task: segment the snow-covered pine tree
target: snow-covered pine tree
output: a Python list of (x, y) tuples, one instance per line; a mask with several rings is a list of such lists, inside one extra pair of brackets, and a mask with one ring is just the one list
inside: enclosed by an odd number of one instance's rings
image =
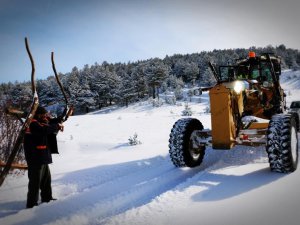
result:
[(37, 90), (39, 94), (40, 104), (45, 106), (53, 104), (58, 103), (61, 98), (63, 97), (60, 90), (55, 78), (56, 77), (50, 76), (52, 77), (49, 77), (45, 80), (38, 80), (37, 83)]
[(192, 114), (193, 114), (191, 109), (187, 102), (185, 104), (185, 108), (182, 112), (182, 116), (192, 116)]
[(151, 87), (152, 91), (152, 97), (155, 98), (159, 95), (158, 94), (159, 91), (157, 90), (161, 84), (169, 75), (169, 69), (160, 59), (156, 58), (145, 65), (144, 72), (144, 73), (147, 78), (147, 82), (150, 87)]
[(173, 67), (172, 72), (175, 76), (179, 78), (179, 77), (183, 78), (184, 70), (186, 66), (186, 64), (185, 60), (181, 57), (180, 58), (176, 60)]
[(209, 68), (207, 68), (204, 72), (201, 77), (202, 83), (205, 86), (212, 86), (216, 81), (213, 74), (212, 73), (211, 69)]
[(143, 143), (139, 140), (138, 139), (138, 134), (136, 133), (134, 133), (133, 137), (129, 137), (128, 141), (130, 142), (128, 144), (132, 146), (134, 145), (138, 145)]
[(197, 64), (198, 63), (191, 62), (190, 63), (186, 63), (185, 66), (185, 67), (183, 71), (183, 79), (192, 84), (193, 86), (195, 83), (195, 82), (199, 75), (199, 68)]
[(137, 97), (138, 99), (142, 99), (148, 94), (147, 89), (147, 84), (146, 77), (145, 77), (141, 67), (137, 66), (133, 68), (131, 74), (132, 82), (134, 83), (134, 87), (136, 94), (137, 92)]
[(127, 107), (128, 107), (129, 102), (138, 97), (138, 93), (135, 88), (135, 82), (132, 78), (132, 76), (124, 71), (122, 71), (121, 78), (121, 82), (119, 86), (118, 94), (119, 98), (119, 102)]
[(92, 74), (91, 85), (91, 89), (96, 97), (97, 97), (97, 102), (100, 109), (103, 106), (107, 106), (108, 104), (112, 104), (112, 102), (117, 100), (118, 98), (118, 91), (120, 83), (120, 78), (116, 73), (114, 70), (110, 72), (110, 68), (108, 65), (104, 66), (106, 67), (97, 65), (93, 67)]
[(83, 73), (80, 72), (77, 67), (74, 67), (70, 75), (69, 76), (67, 83), (68, 83), (67, 87), (69, 91), (71, 96), (70, 103), (75, 106), (75, 109), (80, 112), (88, 112), (90, 108), (94, 108), (96, 104), (95, 97), (95, 95), (91, 90), (89, 85), (91, 77), (86, 74), (87, 70)]
[(15, 82), (15, 86), (14, 84), (11, 89), (8, 92), (9, 99), (13, 106), (23, 110), (25, 110), (30, 106), (32, 99), (31, 85), (29, 82), (21, 83)]

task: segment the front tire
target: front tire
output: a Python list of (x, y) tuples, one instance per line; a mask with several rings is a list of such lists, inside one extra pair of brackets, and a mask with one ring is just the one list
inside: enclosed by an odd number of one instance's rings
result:
[(199, 120), (191, 118), (185, 118), (177, 121), (174, 125), (172, 129), (170, 134), (169, 145), (169, 151), (170, 157), (173, 163), (177, 167), (194, 167), (198, 166), (202, 163), (205, 152), (205, 146), (198, 147), (196, 148), (193, 144), (192, 138), (195, 131), (199, 130), (203, 130), (203, 125)]
[(297, 122), (295, 116), (291, 114), (278, 114), (274, 115), (270, 121), (267, 134), (267, 141), (266, 150), (268, 155), (270, 166), (271, 171), (286, 173), (292, 172), (296, 170), (298, 161), (298, 143), (297, 126)]

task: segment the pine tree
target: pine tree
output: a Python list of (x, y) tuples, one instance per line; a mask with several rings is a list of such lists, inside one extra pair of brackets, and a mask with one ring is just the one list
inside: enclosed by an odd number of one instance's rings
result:
[(109, 104), (113, 104), (111, 103), (119, 98), (118, 97), (117, 94), (120, 83), (120, 78), (116, 73), (115, 71), (110, 71), (108, 67), (99, 66), (95, 66), (92, 71), (91, 88), (97, 99), (97, 103), (99, 107), (100, 108)]
[(155, 98), (158, 96), (158, 91), (155, 89), (159, 88), (163, 81), (168, 77), (169, 73), (169, 68), (165, 65), (164, 65), (162, 61), (158, 59), (155, 59), (149, 63), (145, 66), (144, 73), (147, 78), (147, 82), (148, 84), (152, 89), (152, 97)]
[(185, 67), (183, 71), (183, 76), (185, 81), (186, 79), (186, 83), (187, 82), (193, 83), (191, 84), (194, 85), (196, 80), (199, 75), (199, 68), (197, 64), (193, 62), (189, 63), (188, 62), (185, 66)]
[(215, 82), (216, 84), (216, 81), (213, 74), (212, 73), (211, 69), (209, 68), (207, 68), (202, 75), (201, 79), (202, 81), (202, 85), (205, 86), (212, 86)]
[(128, 74), (125, 72), (123, 72), (122, 78), (122, 82), (120, 83), (119, 92), (118, 90), (119, 101), (120, 101), (122, 105), (126, 105), (127, 108), (129, 103), (130, 102), (138, 96), (138, 92), (136, 92), (135, 84), (133, 81), (132, 76)]

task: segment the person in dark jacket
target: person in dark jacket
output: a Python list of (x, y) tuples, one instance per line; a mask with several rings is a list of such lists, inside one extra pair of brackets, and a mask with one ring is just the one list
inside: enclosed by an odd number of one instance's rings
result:
[(24, 145), (25, 157), (27, 162), (28, 168), (28, 175), (29, 181), (28, 186), (27, 203), (26, 207), (31, 208), (38, 205), (39, 195), (39, 190), (41, 190), (41, 202), (49, 202), (52, 200), (57, 200), (52, 197), (51, 179), (51, 175), (50, 170), (48, 164), (52, 163), (52, 154), (58, 152), (56, 136), (58, 132), (63, 130), (63, 126), (58, 119), (49, 119), (47, 110), (43, 107), (39, 106), (36, 111), (34, 118), (33, 118), (29, 127), (26, 132), (24, 139)]

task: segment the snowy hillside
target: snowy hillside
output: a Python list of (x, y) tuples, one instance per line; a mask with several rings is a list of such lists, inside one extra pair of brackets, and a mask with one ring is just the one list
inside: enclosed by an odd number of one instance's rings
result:
[(300, 71), (285, 71), (282, 76), (281, 79), (283, 89), (286, 91), (287, 97), (287, 106), (289, 106), (291, 101), (300, 99)]
[[(179, 119), (184, 108), (184, 103), (176, 106), (165, 105), (154, 109), (147, 101), (124, 108), (96, 112), (88, 115), (71, 117), (65, 124), (65, 131), (58, 135), (60, 154), (55, 155), (51, 167), (53, 182), (53, 195), (59, 200), (46, 204), (42, 204), (31, 209), (25, 209), (27, 189), (27, 174), (20, 177), (9, 177), (0, 189), (0, 225), (17, 224), (49, 224), (56, 225), (65, 224), (146, 225), (192, 225), (196, 224), (209, 225), (298, 225), (300, 221), (300, 166), (296, 172), (289, 174), (271, 173), (264, 147), (237, 147), (229, 151), (222, 151), (207, 149), (203, 164), (198, 168), (191, 169), (187, 168), (182, 169), (174, 167), (168, 156), (168, 142), (170, 130), (175, 122)], [(282, 76), (283, 86), (286, 90), (288, 103), (300, 97), (300, 72), (287, 71)], [(200, 103), (190, 103), (194, 117), (199, 118), (206, 128), (210, 128), (210, 115), (203, 113), (208, 104), (208, 96), (205, 92)], [(128, 139), (136, 133), (141, 144), (130, 147)]]

